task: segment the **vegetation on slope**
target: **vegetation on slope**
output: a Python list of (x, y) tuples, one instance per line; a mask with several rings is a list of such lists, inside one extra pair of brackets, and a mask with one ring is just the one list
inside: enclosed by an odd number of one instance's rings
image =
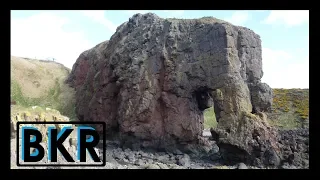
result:
[(308, 124), (309, 118), (309, 89), (273, 89), (273, 95), (274, 95), (273, 99), (272, 112), (268, 114), (269, 121), (274, 125), (281, 128), (288, 129), (292, 129), (298, 127), (302, 127)]
[(74, 90), (66, 84), (64, 82), (71, 71), (59, 63), (44, 61), (27, 59), (16, 57), (11, 57), (11, 100), (16, 102), (17, 109), (24, 109), (29, 108), (29, 110), (31, 106), (39, 106), (45, 108), (50, 108), (58, 110), (63, 115), (69, 117), (72, 121), (75, 117), (75, 111)]

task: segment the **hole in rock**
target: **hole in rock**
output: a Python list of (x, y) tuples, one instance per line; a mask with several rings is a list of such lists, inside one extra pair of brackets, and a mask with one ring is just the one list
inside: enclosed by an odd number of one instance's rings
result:
[(227, 131), (225, 132), (230, 133), (231, 132), (229, 128), (225, 130)]
[(209, 93), (209, 89), (205, 88), (201, 87), (203, 88), (200, 88), (194, 92), (194, 95), (196, 99), (198, 106), (198, 107), (200, 111), (204, 111), (204, 110), (209, 108), (212, 107), (213, 103), (213, 101), (211, 95)]
[(115, 69), (115, 66), (112, 64), (110, 64), (110, 69), (113, 70)]
[(254, 130), (252, 134), (253, 139), (257, 140), (259, 135), (261, 134), (255, 129)]
[(222, 143), (220, 143), (219, 146), (222, 157), (226, 164), (233, 165), (234, 165), (241, 162), (246, 163), (248, 163), (247, 158), (249, 155), (246, 151), (234, 145)]
[(201, 134), (205, 137), (210, 137), (211, 135), (210, 128), (215, 128), (217, 125), (216, 115), (215, 112), (214, 103), (212, 97), (209, 92), (211, 90), (205, 87), (201, 87), (196, 90), (193, 95), (195, 98), (199, 109), (204, 116), (204, 127), (203, 134)]
[(250, 113), (255, 114), (257, 113), (255, 108), (253, 106), (252, 110), (253, 111)]
[(210, 128), (216, 128), (218, 124), (217, 119), (216, 121), (216, 116), (214, 106), (213, 106), (209, 108), (205, 110), (204, 109), (203, 115), (204, 113), (204, 134), (209, 134), (211, 137)]
[(107, 131), (107, 137), (109, 135), (111, 137), (115, 136), (119, 133), (120, 129), (120, 126), (118, 122), (115, 122), (115, 123), (112, 127), (110, 132), (108, 133)]

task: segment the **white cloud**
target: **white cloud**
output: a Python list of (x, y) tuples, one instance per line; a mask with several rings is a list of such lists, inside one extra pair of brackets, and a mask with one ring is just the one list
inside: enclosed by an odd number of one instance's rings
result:
[(309, 21), (309, 11), (307, 10), (272, 10), (268, 16), (262, 21), (262, 23), (267, 24), (278, 24), (276, 25), (282, 24), (286, 25), (290, 27), (300, 25), (304, 23), (308, 23)]
[(285, 62), (283, 61), (287, 61), (293, 58), (293, 56), (289, 53), (285, 51), (281, 50), (275, 50), (268, 48), (263, 48), (262, 51), (263, 60), (264, 59), (268, 60), (266, 62), (271, 65), (273, 66), (273, 63), (279, 62), (280, 61)]
[(11, 19), (11, 55), (16, 56), (43, 59), (45, 59), (49, 57), (54, 58), (59, 62), (72, 69), (72, 66), (81, 53), (86, 50), (95, 46), (89, 42), (85, 37), (84, 33), (80, 31), (72, 32), (66, 32), (63, 28), (63, 26), (68, 24), (71, 21), (67, 18), (55, 15), (52, 13), (48, 13), (44, 12), (32, 16), (21, 18), (15, 18)]
[(231, 16), (232, 17), (228, 17), (224, 19), (224, 20), (229, 22), (235, 25), (243, 26), (241, 25), (243, 25), (249, 20), (250, 16), (248, 11), (238, 11), (234, 12)]
[(109, 30), (112, 32), (115, 32), (117, 27), (117, 25), (116, 25), (111, 21), (105, 17), (105, 11), (101, 10), (85, 10), (80, 12), (85, 16), (90, 18), (94, 21), (103, 25)]
[(303, 88), (309, 88), (309, 57), (305, 57), (301, 62), (291, 64), (284, 70), (283, 79), (285, 79), (288, 81), (285, 85), (289, 88), (298, 88), (296, 87)]
[(262, 81), (267, 83), (273, 88), (309, 88), (309, 55), (306, 55), (303, 57), (296, 56), (289, 52), (284, 51), (280, 50), (275, 50), (267, 48), (263, 48), (262, 52), (263, 62), (263, 67), (264, 75)]

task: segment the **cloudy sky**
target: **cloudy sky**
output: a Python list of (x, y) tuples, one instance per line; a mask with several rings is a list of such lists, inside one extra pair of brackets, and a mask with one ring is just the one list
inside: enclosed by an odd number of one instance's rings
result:
[(143, 13), (152, 12), (163, 18), (169, 17), (182, 18), (199, 18), (205, 16), (211, 16), (228, 21), (236, 25), (248, 27), (260, 35), (262, 41), (263, 55), (263, 68), (264, 74), (262, 81), (267, 83), (273, 88), (309, 88), (309, 11), (264, 11), (260, 10), (254, 11), (190, 11), (184, 10), (168, 11), (166, 10), (158, 11), (136, 10), (138, 11), (127, 10), (122, 11), (11, 11), (11, 55), (15, 56), (46, 59), (47, 58), (54, 58), (59, 62), (70, 68), (71, 68), (80, 54), (84, 51), (91, 48), (97, 44), (110, 38), (118, 26), (129, 19), (134, 13)]

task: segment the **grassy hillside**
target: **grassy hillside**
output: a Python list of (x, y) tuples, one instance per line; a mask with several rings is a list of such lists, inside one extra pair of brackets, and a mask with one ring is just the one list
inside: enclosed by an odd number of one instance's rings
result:
[[(273, 89), (274, 98), (273, 99), (272, 112), (267, 114), (270, 124), (279, 128), (287, 129), (291, 129), (308, 125), (309, 117), (309, 89)], [(212, 107), (204, 111), (205, 126), (204, 124), (205, 128), (215, 127), (217, 124), (215, 117), (214, 110)]]
[(68, 116), (71, 120), (75, 118), (74, 107), (74, 90), (64, 83), (65, 80), (70, 72), (71, 70), (58, 63), (47, 61), (38, 60), (16, 57), (11, 56), (11, 101), (15, 101), (17, 104), (13, 107), (12, 111), (16, 111), (22, 109), (27, 109), (33, 106), (39, 106), (45, 108), (50, 108), (58, 110), (63, 115)]
[(309, 118), (309, 89), (273, 89), (274, 98), (273, 99), (272, 113), (268, 113), (268, 116), (270, 123), (281, 128), (287, 129), (291, 129), (297, 127), (301, 127), (308, 124)]

